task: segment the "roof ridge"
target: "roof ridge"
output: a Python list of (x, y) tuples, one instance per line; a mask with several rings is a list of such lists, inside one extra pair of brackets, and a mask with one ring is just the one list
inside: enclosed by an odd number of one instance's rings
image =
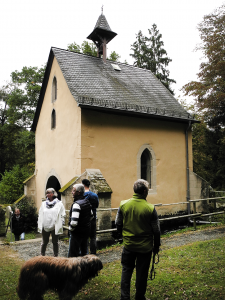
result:
[(69, 52), (69, 53), (73, 53), (81, 55), (88, 57), (95, 58), (100, 59), (102, 59), (96, 56), (91, 55), (80, 52), (73, 51), (66, 49), (55, 47), (51, 47), (51, 49), (55, 48), (56, 49)]

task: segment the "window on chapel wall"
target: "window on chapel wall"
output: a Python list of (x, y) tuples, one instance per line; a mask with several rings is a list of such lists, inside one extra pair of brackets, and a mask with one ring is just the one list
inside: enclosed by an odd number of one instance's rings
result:
[(150, 190), (151, 188), (151, 154), (149, 150), (147, 149), (145, 149), (142, 154), (141, 157), (141, 179), (143, 179), (149, 182)]
[(51, 119), (51, 129), (55, 129), (56, 127), (56, 114), (55, 109), (52, 110)]
[(57, 81), (56, 77), (53, 78), (52, 87), (52, 102), (56, 101), (57, 97)]
[(157, 178), (156, 170), (157, 172), (156, 163), (156, 157), (153, 148), (148, 144), (143, 144), (139, 149), (138, 153), (137, 154), (137, 179), (143, 179), (148, 181), (149, 183), (149, 194), (155, 194), (157, 193), (156, 176)]

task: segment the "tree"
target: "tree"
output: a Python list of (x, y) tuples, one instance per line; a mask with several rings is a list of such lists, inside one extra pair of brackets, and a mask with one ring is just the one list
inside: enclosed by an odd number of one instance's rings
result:
[(223, 189), (225, 188), (225, 159), (224, 155), (225, 147), (225, 5), (222, 6), (209, 15), (204, 16), (203, 21), (197, 26), (200, 33), (201, 43), (195, 50), (202, 50), (204, 57), (204, 61), (200, 65), (200, 70), (198, 74), (198, 81), (192, 81), (183, 87), (184, 94), (193, 96), (195, 100), (195, 104), (199, 114), (201, 114), (206, 125), (206, 129), (204, 133), (204, 137), (206, 146), (205, 152), (207, 157), (211, 157), (211, 163), (205, 166), (205, 171), (209, 174), (208, 179), (214, 188)]
[(90, 43), (86, 41), (83, 41), (82, 45), (81, 46), (82, 53), (85, 54), (93, 56), (97, 56), (97, 49), (94, 43)]
[(203, 114), (198, 112), (197, 107), (193, 104), (189, 104), (186, 100), (182, 100), (178, 99), (180, 103), (185, 109), (186, 110), (192, 114), (196, 120), (200, 121), (200, 123), (194, 123), (192, 126), (192, 142), (193, 164), (193, 171), (199, 175), (201, 177), (210, 182), (212, 181), (212, 175), (208, 167), (212, 164), (212, 156), (210, 152), (208, 151), (207, 142), (206, 136), (209, 134), (209, 130), (205, 121), (204, 120), (204, 116)]
[(204, 16), (203, 21), (198, 26), (202, 43), (195, 49), (203, 52), (205, 61), (200, 64), (200, 72), (197, 74), (199, 81), (193, 81), (185, 85), (183, 89), (187, 95), (193, 95), (196, 101), (196, 104), (201, 111), (205, 111), (205, 119), (210, 126), (225, 126), (225, 4), (220, 7), (211, 14)]
[(109, 59), (115, 62), (119, 60), (120, 56), (114, 51), (112, 52), (111, 53)]
[(18, 165), (16, 165), (9, 171), (5, 171), (4, 176), (3, 174), (2, 179), (0, 182), (0, 203), (3, 204), (12, 204), (22, 196), (24, 191), (23, 190), (23, 181), (27, 179), (31, 175), (33, 171), (33, 167), (26, 166), (22, 167)]
[(68, 50), (74, 52), (81, 53), (81, 47), (77, 44), (74, 42), (75, 43), (68, 44), (67, 49)]
[(22, 166), (34, 162), (34, 133), (28, 130), (32, 123), (44, 75), (45, 67), (39, 69), (35, 67), (24, 67), (21, 72), (16, 71), (11, 73), (11, 82), (4, 86), (0, 90), (0, 179), (5, 170), (11, 170), (15, 164)]
[[(86, 41), (82, 41), (84, 42), (80, 46), (74, 42), (75, 43), (68, 44), (67, 49), (67, 50), (79, 53), (82, 53), (88, 55), (97, 57), (97, 48), (95, 44), (91, 42)], [(110, 55), (108, 59), (115, 61), (118, 61), (120, 57), (114, 50)]]
[(149, 37), (145, 37), (140, 30), (136, 36), (136, 41), (131, 45), (131, 49), (134, 53), (130, 54), (134, 59), (134, 65), (138, 67), (147, 69), (152, 71), (155, 75), (172, 94), (174, 94), (171, 88), (171, 83), (176, 83), (175, 80), (169, 78), (170, 72), (166, 68), (173, 59), (168, 58), (166, 50), (163, 48), (164, 44), (162, 40), (161, 41), (162, 36), (157, 28), (157, 24), (153, 24), (151, 29), (148, 29)]

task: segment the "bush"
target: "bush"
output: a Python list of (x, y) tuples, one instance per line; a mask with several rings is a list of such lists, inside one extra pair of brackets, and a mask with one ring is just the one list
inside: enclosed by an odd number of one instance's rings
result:
[(20, 200), (20, 201), (13, 204), (12, 207), (13, 211), (15, 211), (15, 208), (19, 208), (22, 215), (23, 214), (25, 216), (26, 220), (26, 232), (36, 231), (37, 229), (37, 220), (38, 218), (37, 209), (34, 204), (33, 200), (29, 197), (25, 197)]
[(12, 204), (23, 195), (24, 190), (24, 186), (23, 183), (26, 179), (32, 175), (33, 171), (33, 167), (27, 166), (21, 168), (19, 165), (15, 165), (11, 171), (5, 171), (5, 172), (0, 183), (0, 203), (3, 204)]

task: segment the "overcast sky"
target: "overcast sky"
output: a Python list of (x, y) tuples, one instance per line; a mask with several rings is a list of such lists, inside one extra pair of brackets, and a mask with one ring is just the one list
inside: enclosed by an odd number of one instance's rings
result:
[(203, 16), (211, 13), (225, 2), (224, 0), (162, 0), (158, 1), (148, 0), (135, 1), (131, 0), (88, 0), (84, 1), (72, 0), (0, 0), (0, 33), (1, 38), (0, 57), (0, 87), (10, 80), (10, 73), (15, 70), (19, 71), (25, 66), (35, 66), (40, 67), (46, 63), (51, 46), (66, 49), (68, 44), (75, 42), (80, 45), (92, 31), (101, 12), (101, 6), (112, 31), (118, 34), (108, 45), (108, 55), (114, 50), (121, 56), (120, 61), (124, 63), (125, 59), (129, 64), (133, 64), (133, 59), (129, 56), (131, 47), (139, 30), (141, 30), (146, 35), (154, 22), (162, 35), (164, 47), (172, 61), (169, 65), (170, 77), (178, 82), (172, 86), (176, 97), (183, 94), (179, 91), (184, 84), (197, 79), (196, 74), (199, 70), (202, 54), (201, 52), (194, 52), (194, 48), (200, 41), (197, 25), (203, 20)]

